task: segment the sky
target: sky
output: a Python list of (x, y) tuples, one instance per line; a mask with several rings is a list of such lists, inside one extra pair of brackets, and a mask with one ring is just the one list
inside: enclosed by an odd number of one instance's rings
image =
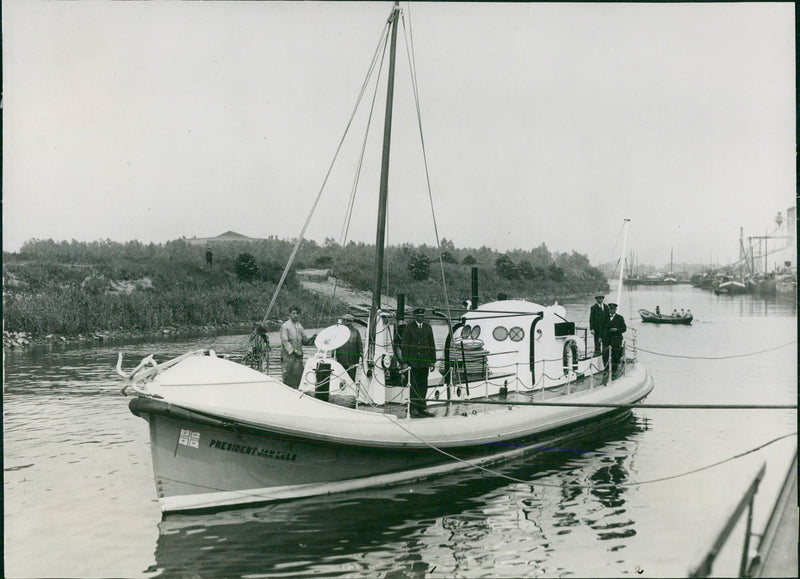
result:
[[(738, 259), (740, 227), (745, 237), (778, 233), (774, 217), (796, 203), (794, 3), (462, 3), (401, 3), (389, 187), (387, 243), (436, 244), (437, 234), (460, 247), (490, 247), (503, 251), (547, 246), (551, 251), (578, 251), (596, 264), (614, 261), (621, 255), (623, 221), (630, 218), (625, 254), (640, 264), (695, 263), (726, 263)], [(307, 239), (374, 242), (384, 96), (379, 86), (349, 227), (344, 226), (370, 107), (358, 109), (327, 182), (326, 177), (348, 123), (392, 5), (386, 2), (127, 2), (7, 0), (3, 4), (3, 250), (16, 251), (29, 239), (163, 242), (182, 237), (211, 237), (230, 230), (253, 237), (297, 238), (319, 193), (323, 191), (305, 235)], [(419, 113), (414, 108), (409, 62), (416, 73)], [(362, 104), (370, 105), (375, 86), (369, 85)]]

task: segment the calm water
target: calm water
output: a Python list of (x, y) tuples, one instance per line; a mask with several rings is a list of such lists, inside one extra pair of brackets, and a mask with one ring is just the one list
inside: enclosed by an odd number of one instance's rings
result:
[[(754, 531), (761, 529), (796, 444), (796, 435), (744, 457), (695, 474), (654, 482), (721, 461), (783, 435), (796, 433), (797, 416), (794, 410), (636, 410), (631, 420), (614, 429), (504, 466), (498, 476), (460, 474), (391, 489), (302, 500), (208, 515), (161, 517), (155, 497), (146, 422), (128, 412), (114, 369), (118, 350), (126, 354), (126, 368), (153, 351), (159, 360), (196, 348), (211, 347), (221, 353), (241, 352), (247, 336), (222, 336), (195, 340), (6, 352), (4, 398), (5, 575), (9, 577), (238, 577), (322, 575), (362, 577), (681, 576), (706, 553), (716, 533), (764, 461), (768, 471), (757, 496)], [(651, 403), (793, 404), (797, 402), (797, 323), (794, 303), (747, 296), (719, 296), (687, 286), (635, 289), (622, 300), (621, 311), (638, 334), (640, 357), (656, 378)], [(696, 319), (692, 327), (642, 325), (637, 308), (654, 309), (658, 303), (663, 311), (691, 307)], [(720, 576), (736, 574), (744, 535), (741, 526), (713, 570)], [(587, 326), (589, 299), (564, 304), (575, 321)], [(616, 482), (614, 490), (593, 488), (593, 484)]]

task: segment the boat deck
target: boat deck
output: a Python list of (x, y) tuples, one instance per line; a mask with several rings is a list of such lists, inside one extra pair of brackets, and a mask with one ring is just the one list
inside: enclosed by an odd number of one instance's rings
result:
[[(474, 396), (463, 401), (456, 397), (455, 386), (453, 386), (452, 400), (427, 400), (427, 409), (434, 418), (458, 415), (484, 411), (496, 408), (496, 404), (480, 404), (481, 400), (493, 402), (535, 402), (558, 399), (567, 395), (589, 390), (606, 384), (601, 373), (589, 376), (583, 376), (570, 383), (543, 390), (539, 389), (527, 391), (515, 391), (510, 388), (506, 394), (500, 394), (487, 397)], [(351, 396), (342, 396), (331, 393), (329, 401), (335, 404), (382, 414), (391, 414), (399, 418), (408, 418), (408, 408), (406, 404), (386, 404), (382, 406), (373, 406), (363, 403), (356, 406), (355, 399)], [(480, 388), (477, 384), (472, 388)]]

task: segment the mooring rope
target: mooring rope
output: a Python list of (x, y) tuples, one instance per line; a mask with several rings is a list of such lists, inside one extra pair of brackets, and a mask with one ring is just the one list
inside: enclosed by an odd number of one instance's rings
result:
[[(636, 408), (651, 409), (718, 410), (733, 410), (744, 409), (748, 410), (761, 409), (797, 409), (798, 404), (766, 404), (762, 405), (746, 404), (730, 404), (726, 405), (714, 404), (659, 404), (637, 403), (626, 404), (598, 403), (531, 401), (509, 401), (472, 399), (459, 401), (459, 403), (468, 404), (502, 405), (509, 406), (541, 406), (609, 408), (630, 409)], [(565, 384), (558, 388), (564, 388)]]
[[(796, 431), (775, 438), (753, 448), (716, 462), (681, 473), (644, 481), (624, 483), (603, 483), (587, 485), (568, 482), (567, 486), (574, 488), (584, 488), (588, 489), (643, 486), (643, 485), (672, 480), (710, 469), (753, 453), (783, 439), (798, 435)], [(438, 453), (466, 466), (509, 481), (534, 487), (553, 488), (564, 488), (564, 484), (552, 484), (528, 481), (511, 476), (458, 457), (424, 440), (406, 428), (398, 421), (390, 419), (387, 415), (383, 415), (391, 422), (419, 441)], [(548, 450), (546, 447), (539, 450)]]
[(709, 360), (720, 360), (745, 357), (771, 352), (797, 343), (797, 340), (793, 340), (778, 346), (767, 349), (749, 353), (728, 355), (726, 356), (693, 356), (661, 353), (644, 349), (638, 346), (637, 350), (651, 354), (664, 357), (688, 359)]

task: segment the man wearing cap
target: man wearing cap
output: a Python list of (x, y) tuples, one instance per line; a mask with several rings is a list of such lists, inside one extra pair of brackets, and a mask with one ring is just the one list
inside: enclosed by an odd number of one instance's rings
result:
[(424, 322), (425, 308), (416, 308), (414, 312), (414, 321), (406, 325), (402, 335), (401, 350), (403, 362), (410, 367), (410, 385), (411, 413), (412, 417), (433, 416), (426, 409), (426, 400), (428, 385), (428, 374), (435, 364), (436, 350), (433, 333), (431, 326)]
[(603, 345), (602, 341), (603, 335), (603, 327), (605, 320), (609, 314), (609, 307), (603, 303), (604, 295), (595, 295), (596, 303), (590, 307), (590, 316), (589, 321), (590, 327), (594, 340), (594, 356), (599, 355), (603, 350)]
[(604, 335), (603, 342), (606, 349), (604, 352), (604, 362), (608, 369), (608, 349), (611, 349), (611, 372), (612, 378), (617, 376), (620, 370), (619, 365), (623, 352), (623, 334), (627, 329), (623, 316), (617, 313), (617, 304), (611, 303), (608, 306), (609, 310), (609, 314), (604, 325)]
[(336, 359), (347, 371), (351, 378), (355, 381), (356, 375), (357, 367), (362, 355), (363, 347), (361, 336), (359, 332), (354, 326), (354, 316), (348, 313), (342, 317), (342, 322), (350, 331), (350, 337), (347, 342), (336, 350)]

